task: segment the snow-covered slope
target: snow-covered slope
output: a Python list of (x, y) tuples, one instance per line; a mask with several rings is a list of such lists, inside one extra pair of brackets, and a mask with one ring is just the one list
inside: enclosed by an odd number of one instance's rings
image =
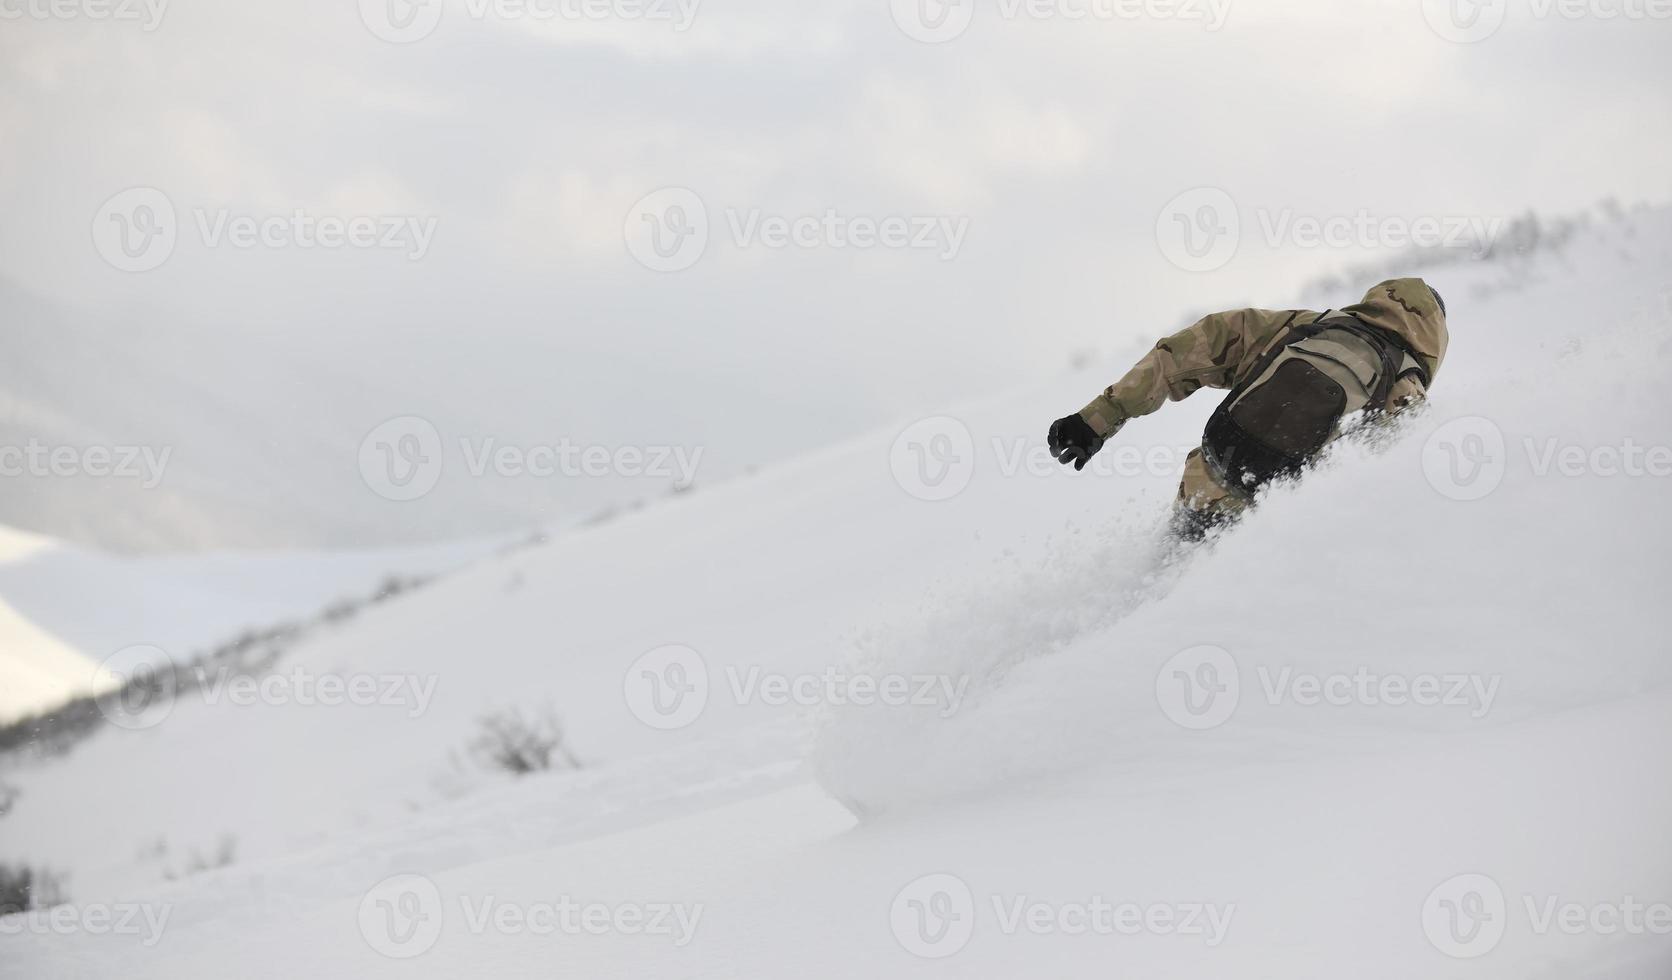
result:
[[(1672, 675), (1659, 605), (1669, 578), (1672, 367), (1672, 214), (1659, 210), (1583, 232), (1559, 253), (1427, 272), (1451, 304), (1453, 344), (1430, 406), (1384, 446), (1348, 445), (1300, 486), (1275, 491), (1253, 519), (1204, 550), (1171, 555), (1155, 533), (1211, 396), (1133, 423), (1086, 474), (1057, 471), (1036, 443), (1042, 427), (1125, 367), (1117, 362), (896, 428), (475, 567), (316, 638), (281, 663), (273, 702), (240, 708), (195, 692), (46, 766), (0, 773), (22, 792), (0, 836), (0, 857), (68, 871), (73, 908), (122, 902), (165, 923), (150, 934), (55, 933), (43, 914), (4, 923), (0, 975), (749, 976), (1656, 977), (1672, 974), (1672, 785)], [(585, 769), (506, 781), (453, 765), (484, 709), (553, 704)], [(180, 852), (231, 834), (239, 841), (234, 865), (167, 885), (154, 841)], [(378, 703), (322, 706), (301, 685), (325, 677), (375, 680)], [(838, 704), (882, 689), (905, 693), (905, 704)], [(560, 916), (564, 901), (596, 905), (610, 921)]]

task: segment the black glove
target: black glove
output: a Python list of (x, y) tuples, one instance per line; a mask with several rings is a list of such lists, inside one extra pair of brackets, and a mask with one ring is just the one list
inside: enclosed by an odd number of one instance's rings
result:
[(1106, 439), (1097, 435), (1086, 421), (1077, 413), (1057, 420), (1049, 427), (1048, 445), (1053, 457), (1063, 464), (1073, 463), (1076, 471), (1082, 470), (1088, 460), (1102, 448)]

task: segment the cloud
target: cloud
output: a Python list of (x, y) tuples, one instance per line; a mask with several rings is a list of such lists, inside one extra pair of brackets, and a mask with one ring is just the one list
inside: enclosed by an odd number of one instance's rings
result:
[[(390, 418), (409, 379), (439, 400), (532, 417), (554, 409), (631, 431), (666, 418), (730, 421), (705, 434), (719, 459), (795, 444), (804, 425), (831, 437), (880, 417), (1057, 367), (1070, 347), (1144, 344), (1177, 325), (1177, 312), (1246, 301), (1289, 302), (1288, 287), (1359, 257), (1246, 243), (1231, 263), (1202, 275), (1172, 266), (1154, 237), (1163, 205), (1190, 187), (1223, 187), (1240, 205), (1322, 216), (1339, 213), (1489, 215), (1672, 195), (1672, 69), (1661, 24), (1513, 20), (1488, 42), (1456, 45), (1427, 28), (1417, 0), (1306, 0), (1234, 7), (1221, 31), (1179, 19), (1002, 18), (985, 2), (965, 35), (938, 45), (905, 34), (880, 0), (794, 5), (777, 0), (702, 0), (687, 28), (656, 20), (513, 16), (474, 0), (449, 0), (434, 35), (394, 45), (367, 28), (355, 2), (298, 0), (284, 4), (173, 4), (155, 32), (87, 22), (7, 21), (0, 39), (0, 273), (55, 301), (124, 322), (212, 324), (230, 343), (278, 336), (300, 362), (349, 364), (315, 393)], [(108, 266), (92, 245), (88, 224), (112, 194), (135, 185), (162, 187), (183, 207), (418, 213), (437, 218), (434, 246), (419, 263), (389, 252), (180, 247), (157, 271), (137, 275)], [(924, 253), (740, 246), (721, 237), (696, 269), (661, 276), (633, 263), (622, 227), (636, 200), (663, 186), (698, 192), (723, 234), (727, 208), (773, 215), (943, 216), (970, 220), (955, 261)], [(283, 406), (250, 404), (249, 386), (203, 378), (255, 425), (284, 429)], [(374, 395), (349, 379), (389, 362), (400, 366)], [(543, 374), (604, 349), (553, 393)], [(774, 379), (751, 388), (738, 364)], [(662, 402), (643, 398), (645, 376)]]

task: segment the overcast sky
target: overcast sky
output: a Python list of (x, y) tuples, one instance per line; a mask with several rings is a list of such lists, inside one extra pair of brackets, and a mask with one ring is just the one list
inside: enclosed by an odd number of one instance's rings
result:
[[(1299, 282), (1368, 255), (1396, 253), (1411, 230), (1462, 246), (1530, 207), (1556, 214), (1615, 197), (1625, 204), (1672, 199), (1672, 5), (1651, 0), (1473, 5), (1472, 0), (1196, 0), (1023, 2), (687, 0), (448, 0), (436, 8), (395, 0), (171, 0), (0, 0), (0, 276), (90, 320), (175, 325), (283, 347), (334, 372), (309, 399), (354, 406), (348, 427), (414, 411), (504, 429), (519, 439), (580, 430), (602, 440), (673, 438), (704, 443), (721, 472), (1064, 367), (1074, 349), (1108, 352), (1176, 330), (1181, 314), (1234, 304), (1289, 305)], [(311, 235), (354, 221), (363, 243), (310, 248)], [(283, 426), (284, 405), (246, 405), (257, 425)], [(1063, 391), (1063, 413), (1095, 392)], [(162, 247), (146, 230), (173, 217)]]

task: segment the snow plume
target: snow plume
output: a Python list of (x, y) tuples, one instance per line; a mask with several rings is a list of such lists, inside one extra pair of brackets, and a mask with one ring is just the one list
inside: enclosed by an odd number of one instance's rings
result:
[[(907, 704), (846, 704), (826, 710), (813, 761), (821, 783), (834, 795), (862, 812), (921, 795), (956, 790), (968, 777), (960, 767), (934, 768), (920, 765), (901, 749), (931, 750), (945, 739), (962, 740), (971, 724), (968, 716), (984, 717), (1009, 682), (1010, 675), (1030, 661), (1055, 654), (1107, 629), (1140, 605), (1166, 594), (1191, 565), (1192, 552), (1169, 539), (1148, 515), (1087, 530), (1070, 525), (1064, 534), (1046, 543), (1045, 556), (1030, 561), (1012, 550), (968, 584), (944, 586), (924, 598), (914, 618), (871, 630), (854, 640), (854, 673), (940, 678), (962, 695), (955, 701), (917, 701)], [(987, 776), (1000, 779), (1005, 774), (988, 770)]]

